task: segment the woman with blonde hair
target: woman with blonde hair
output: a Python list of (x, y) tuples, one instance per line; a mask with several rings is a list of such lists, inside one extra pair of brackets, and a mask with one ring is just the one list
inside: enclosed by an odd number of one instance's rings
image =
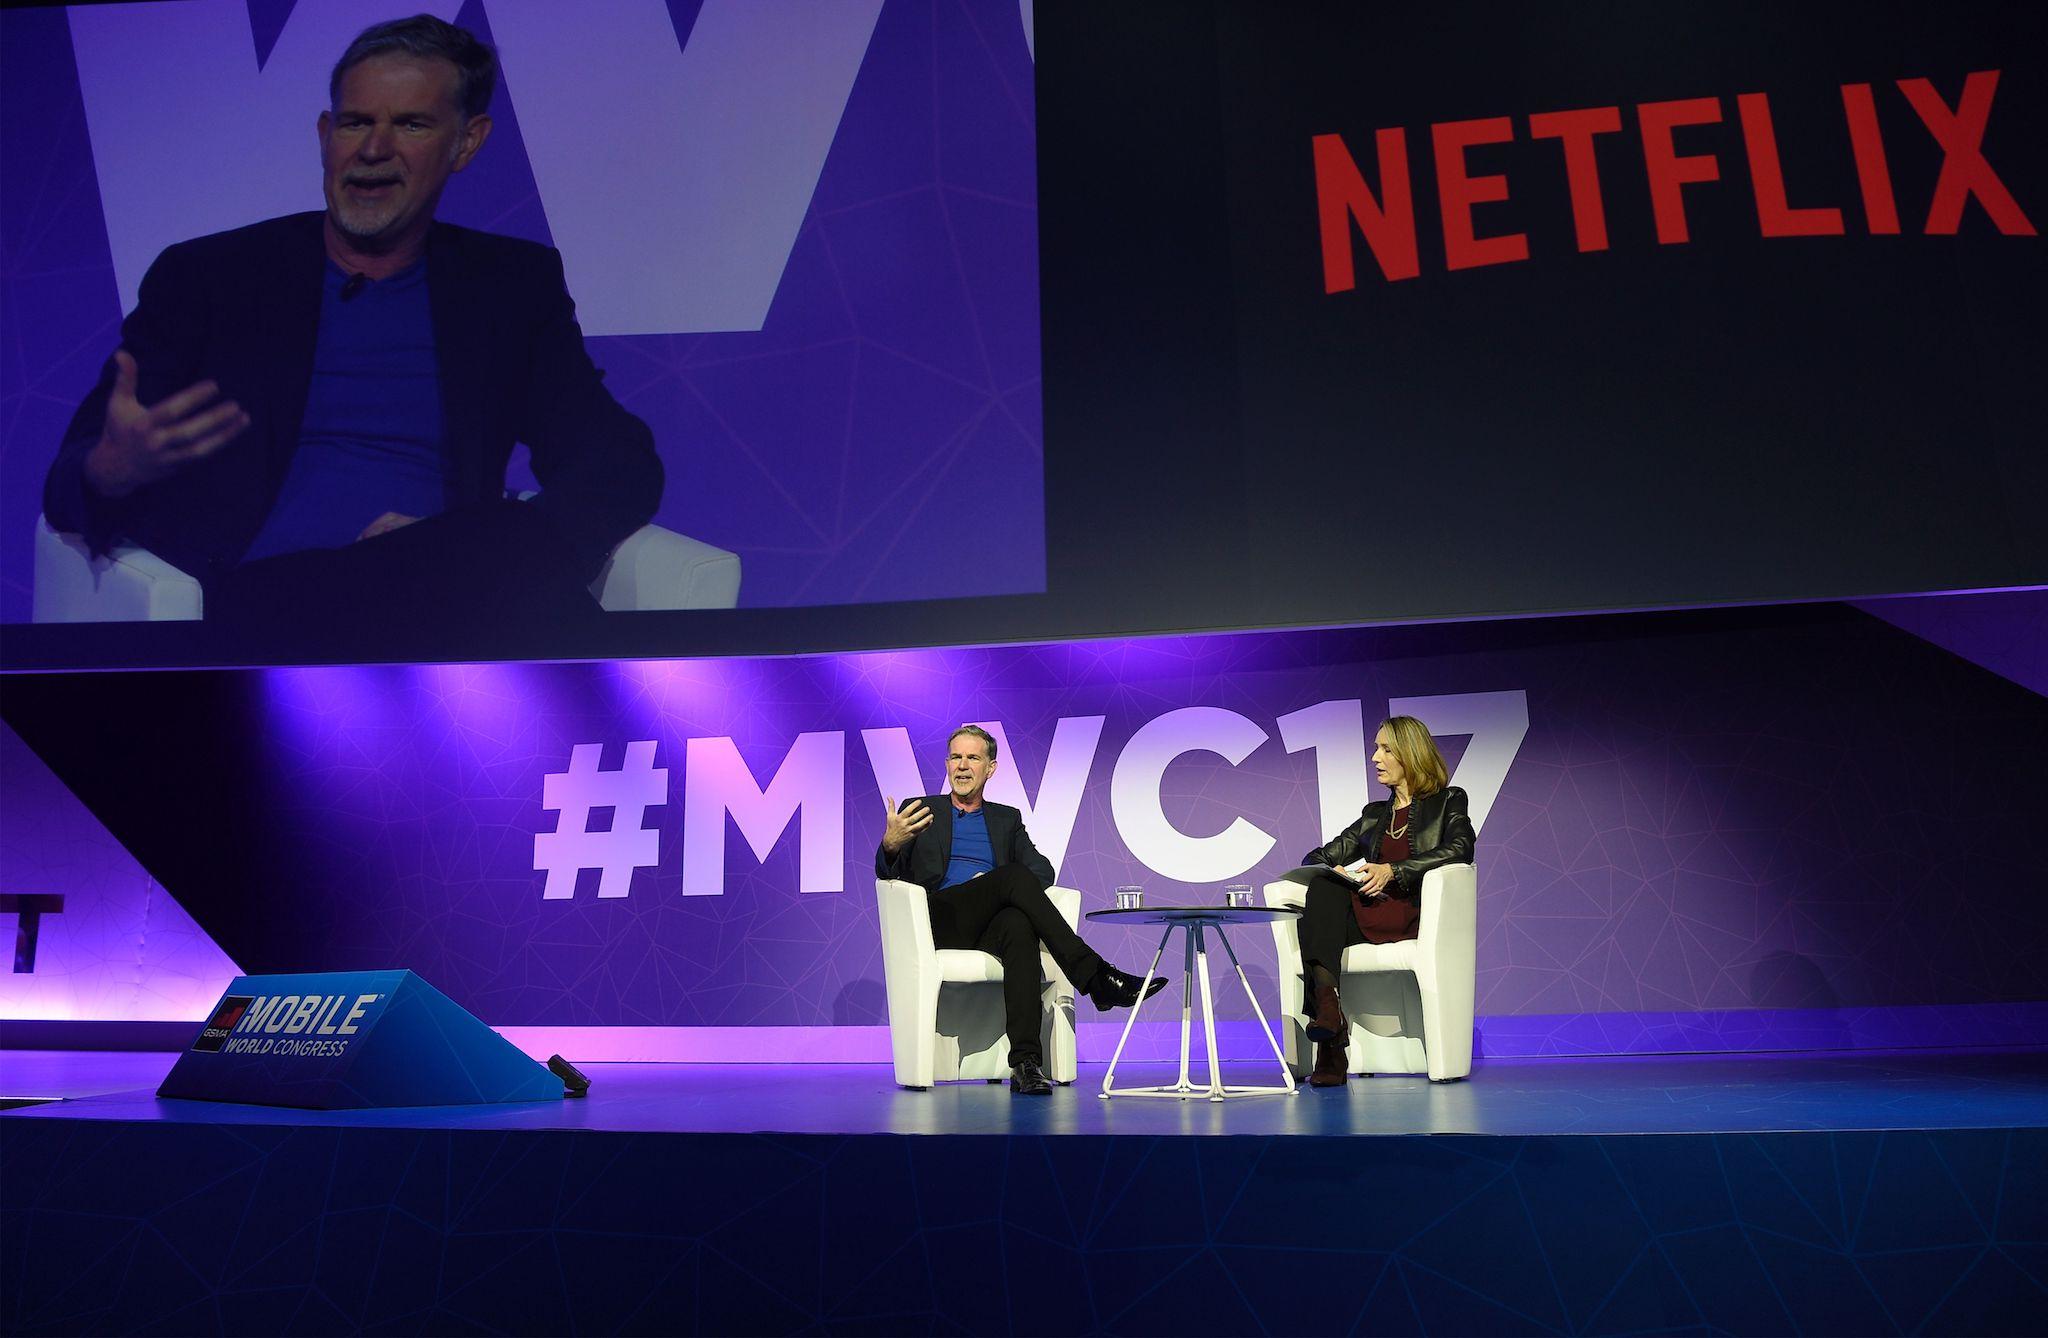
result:
[(1348, 1022), (1342, 1010), (1337, 983), (1344, 949), (1356, 944), (1397, 942), (1418, 937), (1422, 875), (1443, 864), (1472, 862), (1475, 838), (1464, 790), (1448, 785), (1448, 770), (1426, 726), (1411, 716), (1394, 716), (1378, 726), (1372, 760), (1378, 781), (1392, 793), (1390, 799), (1367, 803), (1358, 820), (1327, 844), (1305, 855), (1302, 864), (1330, 866), (1309, 882), (1300, 931), (1303, 976), (1313, 1007), (1307, 1034), (1318, 1046), (1310, 1083), (1318, 1087), (1342, 1085), (1347, 1079)]

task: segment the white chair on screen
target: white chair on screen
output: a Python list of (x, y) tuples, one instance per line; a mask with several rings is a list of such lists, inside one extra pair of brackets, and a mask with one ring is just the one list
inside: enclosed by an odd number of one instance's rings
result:
[[(936, 1081), (963, 1079), (1000, 1080), (1010, 1073), (1002, 991), (1003, 967), (995, 956), (975, 949), (941, 950), (934, 948), (925, 889), (907, 881), (878, 880), (876, 884), (895, 1082), (903, 1087), (924, 1091)], [(1073, 1083), (1077, 1070), (1074, 1016), (1075, 988), (1048, 954), (1041, 950), (1042, 1039), (1045, 1074), (1056, 1083)], [(1051, 887), (1046, 894), (1070, 925), (1079, 926), (1080, 894), (1072, 889)]]
[[(203, 616), (202, 590), (198, 580), (143, 548), (123, 544), (102, 557), (94, 557), (81, 537), (53, 530), (46, 519), (39, 516), (35, 532), (33, 620), (39, 623), (197, 620)], [(652, 524), (633, 533), (614, 550), (590, 588), (602, 607), (611, 611), (734, 608), (742, 577), (738, 555)]]
[[(1354, 945), (1344, 952), (1338, 990), (1350, 1024), (1347, 1068), (1352, 1074), (1425, 1073), (1435, 1082), (1468, 1077), (1472, 1064), (1476, 978), (1476, 869), (1470, 864), (1451, 864), (1429, 871), (1422, 881), (1419, 937), (1411, 942)], [(1305, 990), (1300, 971), (1298, 920), (1289, 916), (1273, 923), (1283, 1014), (1288, 1015), (1290, 1069), (1300, 1078), (1314, 1066), (1314, 1044), (1306, 1037)], [(1265, 887), (1267, 906), (1303, 906), (1307, 875), (1298, 872)]]
[(144, 548), (120, 544), (104, 556), (94, 557), (82, 537), (53, 530), (45, 517), (38, 516), (34, 538), (32, 619), (37, 623), (78, 622), (189, 621), (203, 617), (201, 585), (194, 578)]

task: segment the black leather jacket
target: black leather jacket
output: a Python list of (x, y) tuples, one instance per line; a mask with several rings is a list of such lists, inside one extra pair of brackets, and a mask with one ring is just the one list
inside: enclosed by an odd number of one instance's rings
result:
[[(1412, 801), (1409, 836), (1412, 857), (1393, 864), (1393, 881), (1389, 891), (1412, 900), (1419, 895), (1423, 874), (1444, 864), (1473, 862), (1476, 834), (1469, 816), (1467, 794), (1455, 785)], [(1380, 843), (1392, 811), (1391, 801), (1376, 801), (1365, 806), (1358, 820), (1325, 845), (1307, 853), (1301, 863), (1335, 866), (1352, 863), (1362, 857), (1380, 863)]]

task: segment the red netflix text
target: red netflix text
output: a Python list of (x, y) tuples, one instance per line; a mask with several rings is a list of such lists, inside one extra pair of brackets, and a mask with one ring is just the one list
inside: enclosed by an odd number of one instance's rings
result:
[[(1351, 149), (1339, 134), (1315, 135), (1312, 144), (1326, 294), (1356, 287), (1355, 237), (1362, 236), (1386, 281), (1414, 278), (1421, 273), (1406, 131), (1397, 127), (1377, 130), (1371, 152), (1377, 161), (1378, 194), (1368, 186)], [(1956, 234), (1967, 202), (1974, 198), (2002, 234), (2034, 236), (2036, 229), (1981, 151), (2000, 71), (1970, 72), (1953, 108), (1926, 78), (1900, 79), (1896, 86), (1944, 154), (1922, 229), (1925, 234)], [(1457, 270), (1529, 259), (1526, 233), (1478, 234), (1473, 207), (1510, 198), (1506, 174), (1472, 175), (1465, 154), (1474, 146), (1513, 142), (1517, 130), (1510, 116), (1435, 123), (1430, 128), (1446, 267)], [(1674, 131), (1724, 121), (1724, 103), (1718, 96), (1640, 103), (1634, 107), (1656, 237), (1661, 245), (1687, 243), (1686, 187), (1720, 180), (1722, 165), (1714, 153), (1678, 152)], [(1530, 114), (1524, 126), (1528, 139), (1557, 141), (1579, 252), (1606, 251), (1610, 242), (1595, 139), (1624, 129), (1620, 106)], [(1847, 225), (1840, 205), (1791, 205), (1767, 94), (1746, 92), (1734, 99), (1761, 231), (1765, 237), (1844, 235)], [(1900, 215), (1870, 83), (1841, 85), (1841, 98), (1865, 230), (1871, 234), (1898, 234)]]

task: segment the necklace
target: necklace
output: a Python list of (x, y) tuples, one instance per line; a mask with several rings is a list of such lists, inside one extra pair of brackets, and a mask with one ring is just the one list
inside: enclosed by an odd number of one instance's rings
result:
[[(1405, 836), (1410, 826), (1410, 821), (1403, 820), (1398, 827), (1391, 828), (1385, 834), (1386, 838), (1398, 840)], [(1399, 805), (1396, 810), (1396, 815), (1403, 811), (1408, 811), (1412, 821), (1412, 800), (1410, 804)]]

